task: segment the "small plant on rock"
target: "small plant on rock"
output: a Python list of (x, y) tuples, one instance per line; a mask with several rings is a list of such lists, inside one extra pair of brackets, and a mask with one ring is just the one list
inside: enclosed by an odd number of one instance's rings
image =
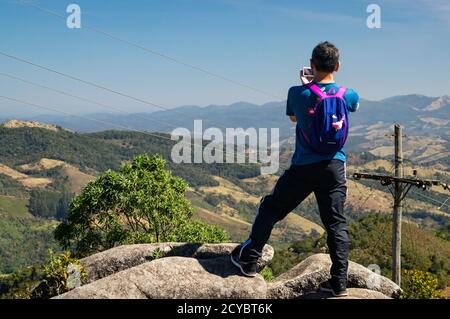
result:
[(81, 285), (83, 281), (87, 279), (87, 272), (81, 264), (79, 260), (73, 257), (69, 251), (60, 254), (57, 257), (52, 250), (49, 250), (49, 259), (47, 264), (43, 268), (43, 279), (40, 284), (31, 291), (30, 296), (33, 299), (46, 299), (64, 293)]

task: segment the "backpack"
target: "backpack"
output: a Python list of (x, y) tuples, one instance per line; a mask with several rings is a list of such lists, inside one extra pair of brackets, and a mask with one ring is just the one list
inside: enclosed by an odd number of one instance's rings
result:
[(328, 95), (324, 92), (314, 83), (307, 84), (307, 86), (319, 99), (315, 106), (307, 110), (308, 116), (313, 117), (308, 135), (302, 128), (301, 132), (305, 140), (312, 150), (318, 153), (327, 154), (335, 153), (343, 147), (347, 139), (349, 127), (348, 123), (347, 106), (344, 96), (346, 88), (340, 87), (337, 93), (332, 95)]

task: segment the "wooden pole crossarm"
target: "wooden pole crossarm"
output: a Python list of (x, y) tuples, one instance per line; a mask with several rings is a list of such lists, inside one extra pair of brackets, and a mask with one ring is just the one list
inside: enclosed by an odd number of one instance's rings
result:
[(411, 186), (415, 186), (419, 188), (426, 189), (433, 186), (442, 186), (445, 190), (449, 190), (449, 185), (438, 180), (431, 180), (411, 178), (401, 178), (389, 175), (377, 174), (364, 173), (360, 172), (355, 172), (353, 175), (354, 179), (358, 180), (360, 179), (364, 179), (379, 180), (383, 186), (392, 185), (395, 181), (405, 184), (410, 184)]

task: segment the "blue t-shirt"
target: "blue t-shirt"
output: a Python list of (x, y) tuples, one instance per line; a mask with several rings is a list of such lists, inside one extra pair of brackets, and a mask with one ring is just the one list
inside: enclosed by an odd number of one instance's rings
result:
[[(300, 131), (300, 128), (307, 127), (312, 120), (310, 116), (307, 115), (307, 109), (310, 107), (314, 107), (318, 100), (318, 98), (307, 86), (303, 85), (304, 86), (294, 86), (289, 89), (286, 114), (289, 116), (296, 116), (297, 121), (296, 128), (296, 145), (294, 154), (292, 158), (292, 164), (297, 165), (305, 165), (326, 160), (336, 159), (345, 162), (346, 160), (346, 155), (343, 146), (338, 152), (331, 154), (319, 154), (313, 151), (304, 139)], [(356, 91), (348, 88), (345, 93), (344, 98), (347, 104), (348, 111), (355, 112), (359, 107), (359, 97)], [(328, 94), (333, 94), (337, 93), (339, 86), (335, 83), (330, 83), (324, 84), (320, 83), (316, 83), (322, 91)]]

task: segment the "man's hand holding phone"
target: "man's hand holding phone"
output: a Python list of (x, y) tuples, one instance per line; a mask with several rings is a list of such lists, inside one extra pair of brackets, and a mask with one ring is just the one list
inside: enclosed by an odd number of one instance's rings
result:
[(300, 72), (300, 79), (303, 85), (310, 83), (314, 78), (314, 74), (312, 69), (309, 67), (303, 67), (302, 71), (301, 69)]

